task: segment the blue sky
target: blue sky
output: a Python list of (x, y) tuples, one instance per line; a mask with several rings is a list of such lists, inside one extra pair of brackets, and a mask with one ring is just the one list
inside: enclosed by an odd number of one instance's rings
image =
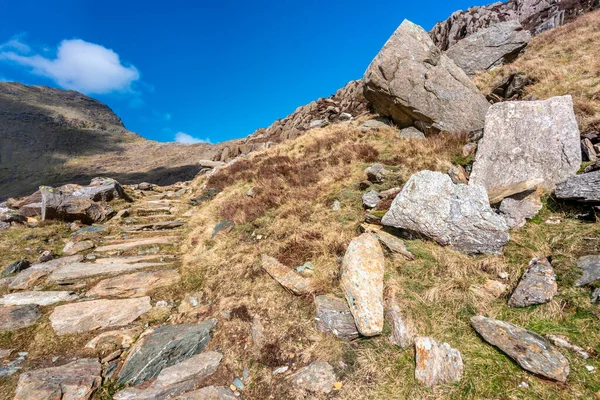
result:
[(298, 106), (332, 94), (347, 82), (361, 77), (369, 63), (405, 17), (429, 30), (437, 21), (446, 19), (453, 11), (487, 3), (476, 0), (416, 1), (300, 0), (143, 1), (131, 0), (21, 0), (4, 4), (0, 36), (0, 80), (13, 81), (79, 90), (106, 103), (122, 118), (127, 128), (151, 140), (192, 142), (196, 140), (208, 140), (213, 143), (246, 136), (259, 127), (264, 127), (294, 111)]

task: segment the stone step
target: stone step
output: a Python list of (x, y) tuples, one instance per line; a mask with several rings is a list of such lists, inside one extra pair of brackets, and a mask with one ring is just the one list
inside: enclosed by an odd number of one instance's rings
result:
[(161, 237), (154, 237), (132, 240), (116, 240), (110, 241), (108, 245), (102, 246), (96, 248), (95, 252), (99, 252), (122, 251), (129, 250), (137, 247), (153, 245), (167, 245), (174, 244), (178, 238), (174, 236), (165, 236)]
[(73, 301), (79, 298), (77, 295), (69, 291), (27, 291), (25, 292), (19, 292), (5, 295), (4, 297), (0, 299), (0, 305), (24, 305), (33, 304), (41, 306), (47, 306), (55, 303)]
[(172, 214), (172, 208), (170, 207), (163, 207), (159, 208), (136, 208), (135, 210), (137, 215), (140, 216), (149, 216), (153, 215), (164, 214), (168, 215)]
[(180, 227), (184, 225), (184, 221), (162, 221), (160, 222), (150, 222), (150, 223), (127, 226), (122, 228), (122, 232), (130, 232), (147, 231), (151, 230), (155, 231), (160, 230), (171, 230)]
[(116, 297), (127, 298), (145, 296), (151, 291), (158, 288), (170, 286), (179, 282), (181, 278), (178, 272), (173, 270), (161, 270), (157, 271), (139, 272), (127, 275), (122, 275), (112, 278), (106, 279), (101, 281), (86, 293), (86, 297)]
[(157, 254), (153, 255), (133, 256), (125, 257), (103, 258), (94, 259), (94, 263), (99, 264), (126, 264), (142, 262), (143, 261), (160, 260), (161, 262), (168, 259), (172, 260), (176, 258), (176, 255)]
[(127, 272), (153, 267), (162, 267), (172, 265), (169, 263), (147, 263), (114, 264), (76, 263), (66, 265), (52, 272), (47, 279), (47, 284), (57, 284), (62, 285), (67, 284), (71, 284), (79, 280), (103, 276), (112, 276)]
[(29, 268), (21, 272), (17, 275), (15, 277), (9, 285), (9, 288), (15, 290), (22, 290), (31, 288), (38, 280), (50, 274), (61, 266), (82, 261), (84, 257), (81, 255), (76, 255), (74, 256), (64, 257), (33, 265)]

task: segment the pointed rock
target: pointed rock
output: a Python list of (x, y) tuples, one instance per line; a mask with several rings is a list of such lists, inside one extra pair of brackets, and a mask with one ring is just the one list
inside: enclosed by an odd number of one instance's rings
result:
[(201, 352), (210, 340), (210, 333), (217, 322), (215, 318), (196, 325), (171, 325), (149, 330), (145, 332), (132, 348), (123, 365), (118, 377), (118, 382), (124, 384), (137, 385), (157, 377), (163, 369), (179, 363)]
[(427, 337), (418, 337), (415, 339), (416, 361), (415, 378), (420, 383), (428, 387), (432, 387), (441, 384), (447, 384), (459, 381), (463, 377), (464, 367), (461, 355), (459, 351), (451, 347), (448, 343), (438, 344), (434, 339)]
[(163, 369), (155, 380), (149, 385), (140, 385), (143, 387), (137, 387), (127, 388), (115, 394), (114, 400), (163, 400), (170, 399), (183, 393), (194, 389), (215, 372), (221, 361), (222, 355), (216, 352), (208, 351), (189, 358), (177, 364)]
[(57, 335), (61, 335), (84, 332), (111, 327), (125, 326), (152, 309), (149, 296), (140, 298), (120, 300), (102, 300), (88, 301), (60, 306), (56, 307), (50, 317), (51, 324)]
[(161, 270), (163, 271), (144, 272), (140, 272), (128, 275), (123, 275), (107, 279), (101, 281), (86, 293), (86, 297), (115, 297), (128, 298), (144, 296), (153, 290), (161, 287), (165, 287), (173, 285), (179, 282), (181, 278), (178, 272), (173, 270)]
[(449, 176), (439, 172), (421, 171), (410, 178), (400, 193), (394, 200), (389, 210), (382, 219), (382, 224), (418, 233), (443, 245), (449, 245), (457, 250), (469, 253), (500, 253), (509, 239), (508, 228), (504, 219), (493, 211), (489, 204), (486, 191), (482, 186), (472, 185), (453, 184)]
[(526, 307), (532, 305), (541, 304), (549, 302), (557, 292), (556, 276), (549, 261), (545, 259), (534, 259), (530, 262), (527, 270), (523, 275), (517, 287), (509, 300), (508, 305), (511, 307)]
[(268, 274), (285, 288), (297, 295), (301, 295), (308, 294), (314, 291), (314, 288), (311, 280), (300, 275), (282, 264), (274, 258), (264, 254), (262, 256), (262, 267)]
[(342, 340), (349, 341), (356, 339), (359, 335), (354, 319), (349, 309), (347, 301), (331, 296), (317, 296), (315, 299), (317, 327), (321, 332), (331, 333)]
[(600, 255), (588, 255), (582, 257), (578, 259), (577, 265), (583, 272), (582, 276), (576, 281), (575, 286), (583, 286), (592, 284), (600, 280)]
[(89, 400), (101, 384), (101, 364), (95, 359), (81, 359), (62, 366), (42, 369), (26, 372), (20, 375), (16, 394), (13, 400)]
[(476, 316), (471, 319), (472, 326), (482, 337), (485, 341), (497, 347), (518, 363), (523, 368), (533, 373), (562, 382), (566, 382), (570, 369), (568, 360), (546, 340), (537, 334), (519, 327), (510, 323), (481, 316)]
[(341, 271), (341, 286), (359, 331), (364, 336), (374, 336), (380, 334), (383, 328), (384, 319), (383, 300), (384, 254), (377, 238), (372, 233), (364, 233), (350, 243), (343, 259)]

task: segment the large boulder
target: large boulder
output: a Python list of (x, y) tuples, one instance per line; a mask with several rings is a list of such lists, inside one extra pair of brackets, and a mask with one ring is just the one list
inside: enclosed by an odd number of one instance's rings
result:
[(500, 253), (509, 239), (508, 228), (504, 219), (493, 211), (489, 204), (487, 195), (483, 186), (471, 185), (453, 184), (449, 176), (438, 172), (422, 171), (411, 177), (402, 190), (394, 200), (389, 210), (381, 220), (384, 225), (415, 232), (433, 240), (444, 246), (448, 245), (460, 251), (473, 254), (478, 253)]
[(384, 325), (383, 289), (384, 269), (384, 254), (377, 238), (372, 233), (364, 233), (350, 243), (343, 258), (341, 276), (341, 286), (345, 296), (359, 332), (365, 336), (374, 336), (381, 333)]
[(518, 363), (523, 368), (533, 373), (561, 382), (565, 382), (569, 373), (570, 369), (568, 360), (545, 339), (539, 335), (510, 323), (481, 316), (476, 316), (471, 319), (472, 326), (485, 341), (497, 347)]
[(42, 220), (51, 219), (57, 219), (67, 221), (72, 221), (79, 220), (85, 223), (101, 222), (110, 218), (115, 212), (108, 204), (95, 202), (89, 198), (81, 196), (75, 196), (54, 188), (43, 186), (40, 188), (42, 199), (41, 212)]
[(72, 192), (72, 196), (87, 198), (94, 201), (103, 201), (108, 202), (117, 198), (128, 199), (122, 187), (119, 182), (111, 178), (99, 177), (93, 179), (88, 186), (79, 188)]
[(434, 44), (426, 32), (419, 26), (409, 21), (405, 20), (395, 32), (369, 66), (364, 76), (365, 86), (365, 96), (371, 103), (376, 112), (382, 115), (391, 117), (400, 128), (415, 126), (425, 132), (447, 131), (452, 132), (468, 132), (480, 129), (484, 126), (485, 114), (490, 105), (466, 74)]
[(14, 400), (87, 400), (91, 399), (94, 393), (100, 386), (102, 381), (101, 372), (102, 368), (97, 359), (80, 359), (65, 365), (26, 372), (20, 375)]
[(446, 53), (453, 61), (469, 75), (473, 75), (478, 72), (494, 68), (502, 65), (515, 59), (527, 45), (532, 35), (524, 29), (518, 21), (507, 21), (501, 23), (495, 24), (462, 40), (450, 48)]
[(556, 184), (575, 174), (579, 169), (582, 161), (578, 127), (573, 108), (572, 96), (562, 96), (540, 101), (503, 102), (492, 105), (487, 113), (483, 138), (480, 142), (470, 178), (470, 183), (484, 186), (488, 192), (497, 192), (503, 188), (533, 179), (540, 178), (545, 180), (538, 186), (543, 189), (553, 189)]
[(145, 332), (130, 351), (118, 376), (118, 382), (124, 384), (137, 385), (157, 377), (163, 369), (179, 363), (201, 352), (210, 340), (210, 333), (217, 321), (212, 319), (196, 325), (169, 325)]

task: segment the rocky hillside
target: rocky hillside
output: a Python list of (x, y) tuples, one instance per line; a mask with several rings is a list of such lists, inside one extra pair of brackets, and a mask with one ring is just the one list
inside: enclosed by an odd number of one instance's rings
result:
[(578, 16), (600, 7), (600, 2), (596, 0), (510, 0), (506, 2), (498, 2), (489, 5), (473, 7), (463, 11), (456, 11), (446, 21), (440, 22), (429, 32), (434, 41), (442, 50), (446, 50), (462, 39), (499, 22), (512, 21), (518, 21), (534, 35), (557, 27), (573, 20)]

